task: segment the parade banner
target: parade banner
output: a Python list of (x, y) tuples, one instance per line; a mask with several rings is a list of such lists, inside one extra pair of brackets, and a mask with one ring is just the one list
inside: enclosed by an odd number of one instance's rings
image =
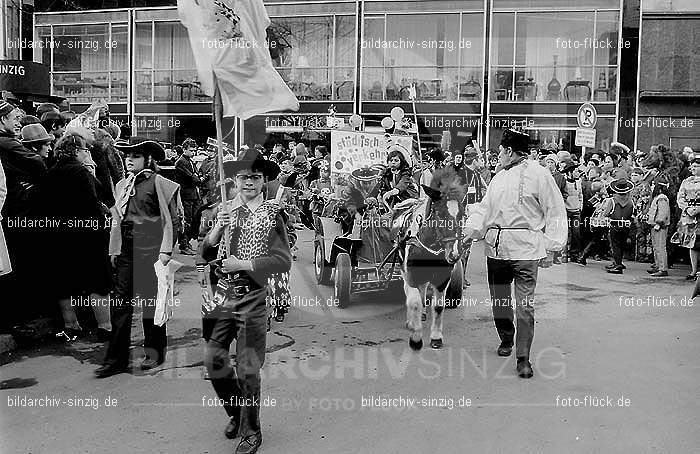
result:
[(388, 147), (393, 144), (400, 144), (408, 150), (412, 150), (412, 137), (351, 131), (333, 130), (331, 134), (331, 166), (332, 172), (340, 174), (348, 174), (354, 170), (379, 164), (386, 165)]

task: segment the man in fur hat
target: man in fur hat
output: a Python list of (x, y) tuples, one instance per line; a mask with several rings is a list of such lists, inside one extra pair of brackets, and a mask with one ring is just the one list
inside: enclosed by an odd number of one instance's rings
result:
[[(534, 309), (533, 302), (539, 266), (550, 267), (553, 253), (562, 249), (567, 239), (567, 217), (563, 199), (550, 172), (527, 158), (529, 137), (526, 133), (506, 129), (499, 147), (499, 158), (502, 169), (494, 176), (481, 203), (474, 205), (465, 224), (464, 232), (467, 237), (484, 240), (487, 259), (488, 279), (494, 320), (501, 342), (497, 350), (498, 356), (510, 356), (515, 339), (517, 364), (516, 369), (518, 375), (523, 378), (531, 378), (533, 373), (529, 358), (534, 332)], [(516, 307), (517, 330), (514, 324), (511, 289), (513, 284)]]

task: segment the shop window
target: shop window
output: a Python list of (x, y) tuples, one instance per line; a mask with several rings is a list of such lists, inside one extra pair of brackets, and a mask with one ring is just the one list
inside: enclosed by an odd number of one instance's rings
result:
[(270, 49), (273, 65), (299, 100), (351, 100), (354, 89), (355, 43), (355, 33), (354, 16), (319, 16), (317, 17), (289, 17), (271, 18), (272, 23), (268, 31), (268, 36), (276, 45)]
[[(504, 129), (515, 128), (526, 131), (530, 136), (530, 147), (535, 148), (554, 148), (568, 151), (581, 156), (582, 148), (575, 145), (575, 136), (577, 121), (575, 117), (516, 117), (492, 116), (489, 121), (488, 148), (498, 148)], [(596, 150), (608, 151), (612, 142), (615, 128), (615, 120), (611, 118), (603, 118), (599, 117), (596, 124)]]
[[(53, 52), (53, 65), (51, 71), (53, 83), (53, 93), (58, 96), (63, 96), (75, 103), (90, 103), (97, 99), (104, 99), (111, 102), (125, 102), (128, 98), (128, 27), (124, 24), (92, 24), (89, 25), (53, 26), (54, 44), (42, 51), (42, 59), (47, 64), (51, 65), (51, 52)], [(39, 38), (46, 42), (50, 41), (50, 28), (46, 27), (39, 31)]]
[(481, 86), (483, 62), (483, 14), (446, 13), (442, 14), (391, 14), (384, 16), (368, 16), (365, 20), (365, 29), (362, 45), (363, 62), (362, 95), (366, 101), (391, 100), (409, 100), (409, 87), (415, 83), (417, 99), (425, 101), (479, 101), (481, 97)]
[(522, 101), (526, 102), (547, 101), (579, 102), (592, 101), (603, 102), (616, 101), (619, 13), (615, 11), (565, 11), (543, 12), (525, 12), (493, 13), (493, 37), (491, 45), (492, 66), (491, 71), (491, 101)]

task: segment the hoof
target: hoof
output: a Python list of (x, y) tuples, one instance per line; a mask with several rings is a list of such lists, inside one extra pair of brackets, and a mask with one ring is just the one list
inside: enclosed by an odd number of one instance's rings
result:
[(431, 339), (430, 344), (431, 348), (435, 349), (439, 349), (442, 348), (443, 344), (443, 343), (442, 339)]
[(423, 343), (422, 339), (420, 339), (417, 341), (412, 341), (414, 340), (409, 338), (409, 347), (415, 351), (421, 350), (423, 345)]

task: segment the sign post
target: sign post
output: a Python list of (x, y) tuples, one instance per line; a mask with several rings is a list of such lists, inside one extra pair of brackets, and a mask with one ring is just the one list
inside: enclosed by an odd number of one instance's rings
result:
[(594, 148), (596, 139), (596, 130), (594, 129), (597, 122), (597, 111), (593, 105), (589, 103), (585, 103), (580, 106), (577, 115), (577, 121), (579, 126), (576, 130), (575, 141), (575, 146), (582, 146), (582, 158), (584, 157), (587, 147)]

